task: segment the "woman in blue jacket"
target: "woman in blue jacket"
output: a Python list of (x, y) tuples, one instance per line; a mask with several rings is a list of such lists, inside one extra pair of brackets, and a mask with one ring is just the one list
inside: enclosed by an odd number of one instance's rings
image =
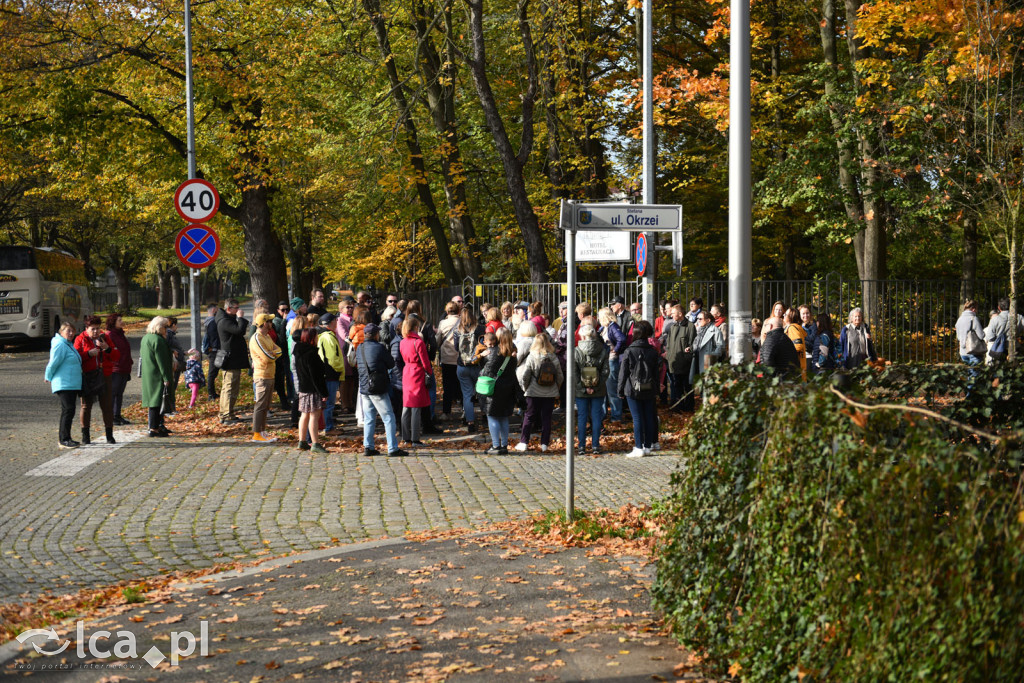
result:
[(63, 449), (77, 448), (80, 444), (71, 439), (71, 425), (74, 418), (76, 400), (82, 385), (82, 359), (72, 344), (75, 334), (75, 327), (69, 323), (63, 323), (51, 343), (50, 358), (45, 370), (45, 380), (51, 384), (52, 392), (59, 396), (61, 407), (58, 441), (59, 447)]

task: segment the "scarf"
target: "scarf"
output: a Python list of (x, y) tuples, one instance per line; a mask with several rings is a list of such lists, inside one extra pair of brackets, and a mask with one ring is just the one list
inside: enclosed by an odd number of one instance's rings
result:
[(722, 325), (725, 321), (726, 320), (724, 316), (722, 316), (714, 318), (714, 323), (715, 327), (721, 327)]

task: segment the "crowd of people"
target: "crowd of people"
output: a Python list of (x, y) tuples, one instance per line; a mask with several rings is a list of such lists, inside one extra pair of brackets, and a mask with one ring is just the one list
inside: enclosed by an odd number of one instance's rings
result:
[[(267, 432), (267, 421), (275, 395), (297, 431), (298, 449), (327, 452), (323, 436), (341, 431), (340, 413), (353, 414), (362, 430), (364, 454), (377, 455), (375, 435), (378, 417), (384, 426), (386, 455), (398, 458), (423, 445), (421, 436), (442, 433), (440, 422), (470, 434), (488, 429), (491, 456), (529, 450), (536, 434), (540, 452), (550, 448), (554, 415), (563, 410), (567, 357), (568, 303), (549, 313), (540, 302), (483, 303), (474, 311), (459, 296), (452, 297), (436, 325), (425, 317), (420, 302), (388, 295), (380, 312), (367, 292), (341, 298), (332, 314), (324, 290), (316, 288), (308, 303), (299, 296), (271, 307), (266, 300), (256, 300), (251, 324), (235, 299), (208, 305), (201, 350), (211, 359), (205, 374), (198, 349), (183, 350), (177, 340), (177, 319), (158, 316), (151, 321), (142, 340), (139, 372), (150, 437), (169, 436), (163, 417), (175, 413), (175, 394), (182, 373), (190, 391), (190, 408), (204, 387), (210, 400), (219, 401), (219, 419), (225, 426), (242, 422), (236, 411), (243, 370), (249, 370), (253, 386), (252, 440), (261, 444), (277, 440)], [(671, 412), (693, 412), (695, 405), (694, 387), (701, 374), (730, 355), (726, 308), (720, 302), (705, 309), (703, 299), (663, 300), (654, 323), (642, 319), (640, 305), (616, 296), (596, 312), (588, 301), (575, 305), (573, 371), (578, 451), (600, 453), (603, 426), (622, 422), (627, 409), (633, 423), (634, 445), (627, 457), (642, 457), (660, 449), (658, 403)], [(134, 364), (121, 317), (113, 313), (102, 331), (100, 318), (90, 317), (80, 335), (67, 323), (53, 339), (46, 377), (61, 400), (59, 446), (72, 449), (71, 428), (77, 398), (81, 400), (82, 443), (90, 443), (91, 408), (98, 398), (108, 443), (115, 443), (112, 426), (128, 423), (121, 414), (123, 395)], [(806, 380), (809, 375), (838, 368), (851, 369), (877, 357), (872, 333), (861, 308), (854, 308), (837, 336), (828, 313), (814, 314), (811, 306), (775, 302), (769, 318), (752, 320), (751, 337), (756, 361), (771, 371)], [(982, 328), (975, 301), (968, 301), (956, 326), (962, 360), (969, 365), (1005, 359), (1006, 337), (1015, 333), (1008, 317), (1009, 299), (1003, 299)], [(510, 417), (523, 416), (517, 441), (510, 442)], [(1016, 333), (1024, 332), (1024, 316), (1018, 317)]]

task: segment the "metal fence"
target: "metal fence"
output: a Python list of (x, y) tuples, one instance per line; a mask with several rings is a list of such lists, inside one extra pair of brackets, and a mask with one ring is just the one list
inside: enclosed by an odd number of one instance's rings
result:
[[(815, 280), (765, 280), (752, 282), (753, 315), (762, 319), (770, 316), (774, 302), (780, 301), (787, 305), (809, 305), (816, 314), (830, 314), (837, 335), (854, 307), (862, 307), (872, 328), (877, 353), (891, 361), (939, 363), (959, 361), (954, 325), (961, 312), (963, 284), (962, 280), (888, 280), (872, 281), (850, 280), (833, 273)], [(566, 283), (510, 283), (478, 284), (467, 277), (462, 286), (407, 293), (406, 298), (420, 300), (427, 318), (435, 322), (443, 316), (444, 306), (457, 293), (473, 307), (483, 302), (499, 305), (504, 302), (541, 302), (547, 315), (556, 313), (559, 302), (568, 299)], [(724, 280), (656, 282), (657, 300), (676, 299), (685, 305), (693, 298), (702, 298), (706, 308), (718, 302), (728, 307), (728, 281)], [(640, 284), (636, 281), (582, 282), (576, 284), (576, 300), (590, 302), (596, 309), (607, 305), (612, 296), (621, 295), (628, 303), (640, 299)], [(1008, 293), (1007, 283), (1000, 280), (975, 280), (972, 287), (983, 323), (987, 324), (989, 309), (994, 309), (998, 298)]]
[[(132, 309), (145, 308), (152, 308), (156, 306), (157, 300), (157, 295), (155, 291), (149, 290), (137, 290), (128, 292), (129, 305)], [(90, 298), (96, 311), (109, 311), (113, 306), (117, 304), (118, 297), (116, 292), (110, 292), (95, 290), (90, 290)]]

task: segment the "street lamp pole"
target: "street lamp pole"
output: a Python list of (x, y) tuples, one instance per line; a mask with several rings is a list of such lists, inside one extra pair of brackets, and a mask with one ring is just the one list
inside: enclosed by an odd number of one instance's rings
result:
[(752, 359), (751, 337), (752, 299), (751, 273), (752, 269), (752, 228), (750, 78), (750, 27), (749, 0), (731, 0), (730, 52), (730, 119), (729, 142), (729, 321), (730, 359), (732, 364), (740, 364)]
[[(187, 153), (188, 179), (196, 179), (196, 161), (194, 123), (194, 107), (192, 65), (191, 20), (190, 0), (184, 0), (185, 74), (186, 95)], [(190, 319), (191, 325), (191, 348), (201, 350), (200, 315), (199, 269), (191, 268), (190, 273), (190, 282), (189, 293), (191, 313)]]
[[(655, 139), (653, 114), (653, 26), (651, 0), (643, 0), (643, 28), (642, 32), (643, 72), (643, 99), (642, 110), (643, 128), (642, 173), (643, 204), (656, 204), (655, 187)], [(643, 319), (653, 323), (655, 316), (655, 280), (657, 276), (657, 233), (644, 233), (647, 245), (647, 265), (642, 280), (642, 291), (641, 302)]]

